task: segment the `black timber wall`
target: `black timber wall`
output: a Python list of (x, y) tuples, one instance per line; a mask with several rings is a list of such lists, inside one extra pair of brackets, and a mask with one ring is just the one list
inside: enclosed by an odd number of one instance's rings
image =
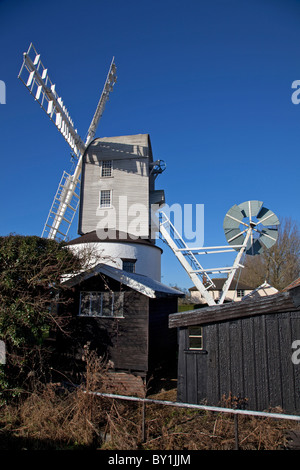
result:
[[(149, 308), (149, 298), (111, 279), (106, 278), (104, 283), (100, 276), (95, 276), (72, 289), (65, 294), (71, 302), (66, 312), (72, 317), (65, 334), (58, 332), (56, 336), (56, 350), (62, 361), (65, 357), (65, 368), (74, 371), (80, 369), (81, 360), (84, 346), (89, 343), (90, 349), (95, 351), (99, 355), (113, 362), (115, 370), (135, 372), (145, 376), (148, 370), (149, 343), (148, 338)], [(80, 291), (106, 291), (108, 287), (115, 292), (124, 291), (124, 318), (78, 317), (80, 296)]]
[(232, 395), (246, 401), (248, 409), (264, 411), (270, 407), (280, 406), (285, 412), (300, 413), (300, 366), (292, 363), (292, 341), (300, 339), (300, 310), (290, 312), (278, 313), (242, 318), (236, 320), (219, 322), (203, 325), (203, 332), (204, 350), (200, 352), (188, 351), (188, 328), (184, 327), (179, 328), (178, 393), (178, 400), (183, 402), (213, 405), (221, 405), (223, 396), (227, 398)]
[[(177, 347), (177, 332), (168, 328), (168, 315), (177, 311), (177, 296), (170, 296), (151, 299), (106, 276), (97, 275), (68, 290), (64, 295), (71, 301), (63, 313), (71, 316), (71, 320), (65, 334), (58, 331), (56, 337), (56, 362), (61, 364), (61, 369), (75, 374), (86, 367), (82, 362), (84, 346), (89, 343), (91, 350), (113, 362), (114, 370), (134, 373), (146, 377), (164, 369), (173, 367), (176, 376), (177, 359), (176, 355)], [(78, 317), (80, 296), (80, 291), (106, 291), (108, 288), (115, 292), (124, 291), (124, 318)]]
[(174, 296), (163, 297), (153, 299), (149, 299), (149, 370), (152, 372), (159, 369), (165, 372), (168, 368), (168, 372), (176, 377), (177, 371), (177, 330), (168, 328), (168, 319), (169, 315), (177, 311), (178, 305), (178, 298)]

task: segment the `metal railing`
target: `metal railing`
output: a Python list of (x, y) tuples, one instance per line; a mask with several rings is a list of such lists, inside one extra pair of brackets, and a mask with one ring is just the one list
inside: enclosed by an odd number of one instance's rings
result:
[(254, 416), (263, 418), (267, 418), (289, 420), (300, 422), (300, 416), (281, 413), (275, 413), (250, 410), (246, 410), (230, 408), (202, 405), (161, 400), (146, 398), (142, 398), (130, 396), (106, 393), (85, 391), (85, 393), (101, 397), (106, 398), (138, 402), (143, 404), (142, 413), (142, 437), (145, 442), (145, 404), (149, 403), (153, 404), (184, 408), (221, 413), (225, 413), (234, 415), (235, 441), (235, 450), (239, 450), (238, 421), (238, 415), (250, 416)]

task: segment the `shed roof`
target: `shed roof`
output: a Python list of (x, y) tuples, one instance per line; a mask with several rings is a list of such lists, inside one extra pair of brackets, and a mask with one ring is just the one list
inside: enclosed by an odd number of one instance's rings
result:
[(300, 277), (299, 277), (283, 289), (283, 292), (291, 289), (295, 287), (300, 286)]
[(240, 318), (258, 315), (300, 310), (300, 286), (282, 292), (269, 296), (262, 297), (256, 300), (246, 300), (238, 302), (234, 302), (183, 312), (179, 312), (169, 315), (169, 327), (182, 327), (234, 320)]
[(150, 298), (154, 298), (172, 296), (183, 297), (184, 293), (174, 288), (165, 285), (144, 275), (129, 272), (101, 263), (86, 271), (75, 274), (69, 277), (65, 277), (64, 284), (70, 287), (72, 287), (98, 274), (103, 274), (143, 294)]

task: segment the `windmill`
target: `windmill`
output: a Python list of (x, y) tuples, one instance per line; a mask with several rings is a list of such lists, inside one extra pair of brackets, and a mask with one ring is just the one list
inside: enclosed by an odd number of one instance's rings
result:
[(78, 208), (79, 202), (80, 179), (82, 166), (82, 158), (85, 151), (89, 144), (93, 139), (107, 101), (117, 79), (116, 74), (116, 66), (113, 57), (108, 73), (101, 96), (93, 118), (89, 127), (85, 141), (82, 140), (76, 129), (67, 109), (64, 104), (62, 99), (56, 91), (56, 86), (50, 79), (47, 68), (43, 64), (40, 56), (31, 42), (28, 51), (24, 55), (23, 63), (18, 76), (35, 99), (41, 106), (60, 132), (70, 147), (75, 159), (75, 169), (71, 174), (64, 171), (47, 218), (41, 237), (46, 237), (52, 239), (58, 238), (64, 240), (66, 239), (70, 228)]
[[(104, 176), (110, 176), (101, 180), (100, 207), (103, 199), (104, 207), (108, 207), (118, 192), (133, 202), (144, 200), (146, 207), (156, 204), (161, 205), (165, 203), (164, 190), (155, 190), (154, 186), (155, 178), (165, 170), (164, 160), (153, 160), (149, 135), (123, 136), (94, 139), (93, 158), (88, 158), (90, 148), (107, 101), (116, 81), (116, 68), (113, 57), (103, 90), (85, 140), (81, 139), (64, 104), (48, 74), (34, 46), (30, 44), (18, 76), (55, 125), (70, 146), (76, 162), (74, 171), (70, 173), (64, 171), (47, 218), (42, 235), (52, 239), (57, 238), (65, 240), (79, 205), (80, 197), (79, 193), (80, 185), (84, 195), (80, 213), (79, 233), (81, 237), (73, 242), (77, 250), (84, 241), (87, 233), (94, 233), (94, 239), (88, 241), (97, 242), (98, 250), (119, 262), (120, 267), (127, 263), (133, 265), (135, 261), (140, 262), (139, 273), (148, 274), (148, 267), (153, 278), (160, 279), (160, 257), (153, 250), (153, 245), (148, 244), (147, 249), (139, 243), (134, 243), (130, 240), (126, 247), (119, 244), (120, 240), (110, 240), (109, 244), (100, 238), (95, 231), (97, 220), (98, 194), (99, 173), (98, 168), (106, 168)], [(224, 246), (192, 248), (188, 247), (165, 213), (159, 210), (159, 231), (209, 306), (217, 304), (209, 291), (215, 285), (210, 275), (217, 273), (226, 273), (228, 277), (223, 287), (218, 303), (223, 303), (227, 292), (237, 270), (242, 267), (241, 260), (244, 254), (253, 255), (260, 254), (265, 248), (269, 248), (277, 241), (279, 220), (273, 212), (263, 206), (262, 201), (248, 201), (234, 206), (226, 213), (223, 226), (228, 245)], [(232, 266), (212, 268), (203, 268), (198, 259), (197, 255), (233, 252), (238, 252)], [(143, 222), (143, 238), (148, 238), (148, 217)], [(109, 227), (120, 230), (113, 219), (108, 221)], [(142, 170), (139, 175), (132, 168), (133, 161)], [(81, 181), (82, 169), (87, 182)], [(115, 175), (113, 183), (111, 179), (112, 168)], [(125, 236), (130, 238), (130, 233), (125, 230)], [(90, 210), (95, 205), (95, 212)]]
[[(160, 232), (175, 255), (188, 274), (195, 286), (210, 306), (216, 303), (209, 290), (214, 284), (209, 274), (226, 273), (228, 276), (223, 286), (221, 294), (218, 303), (222, 304), (237, 270), (243, 267), (241, 260), (244, 255), (258, 255), (265, 249), (271, 248), (277, 242), (279, 221), (276, 215), (270, 210), (263, 206), (263, 202), (254, 200), (235, 205), (226, 213), (223, 224), (223, 228), (228, 245), (224, 246), (192, 248), (188, 247), (183, 239), (164, 212), (160, 212), (160, 219), (159, 228)], [(212, 268), (203, 268), (196, 255), (223, 253), (236, 251), (238, 252), (232, 266)]]

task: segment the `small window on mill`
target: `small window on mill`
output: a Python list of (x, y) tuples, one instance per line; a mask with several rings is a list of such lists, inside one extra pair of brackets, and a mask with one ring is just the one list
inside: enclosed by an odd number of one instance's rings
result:
[(107, 208), (111, 207), (111, 190), (101, 190), (100, 193), (100, 208)]
[(203, 348), (203, 332), (202, 327), (198, 326), (191, 326), (193, 327), (189, 327), (188, 331), (189, 337), (189, 350), (202, 350)]
[(111, 177), (112, 175), (112, 160), (104, 160), (103, 162), (102, 160), (101, 171), (101, 176), (104, 177)]
[(122, 268), (123, 270), (128, 272), (135, 273), (135, 266), (136, 260), (132, 260), (124, 259), (122, 261)]

